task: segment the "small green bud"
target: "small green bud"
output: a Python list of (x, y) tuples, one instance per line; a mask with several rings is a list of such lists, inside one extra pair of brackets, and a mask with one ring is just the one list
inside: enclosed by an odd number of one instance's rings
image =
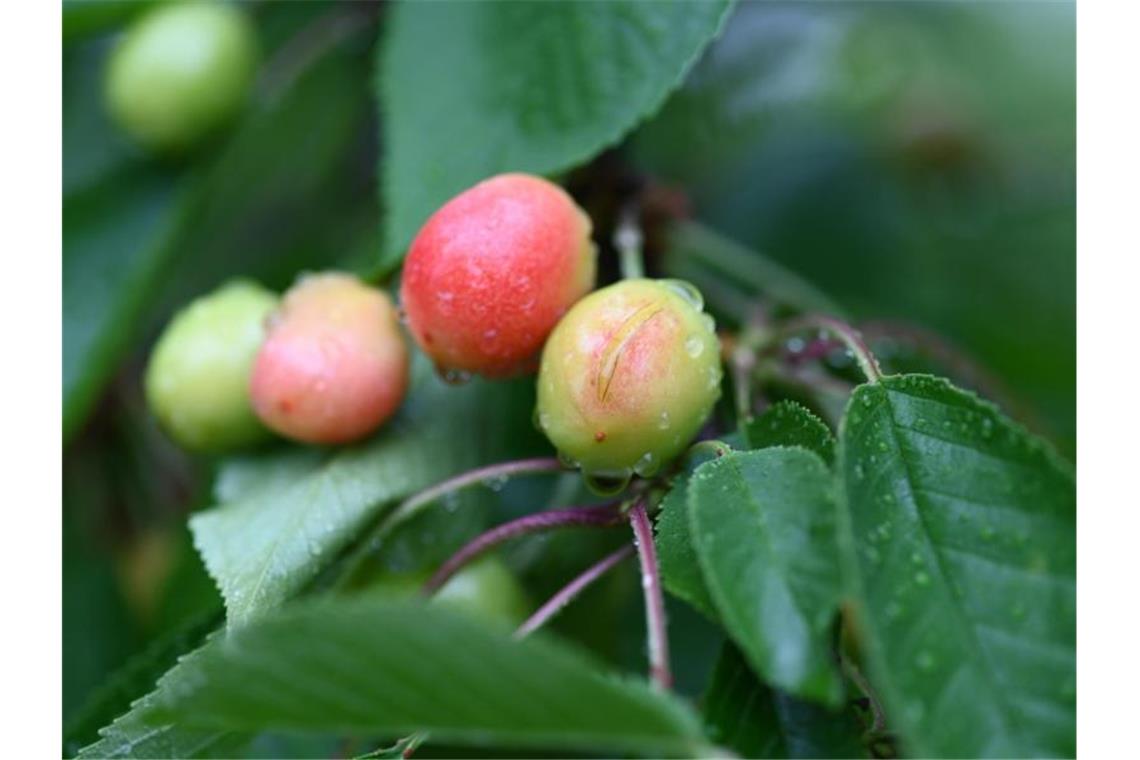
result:
[(250, 400), (249, 384), (254, 360), (265, 334), (265, 320), (278, 304), (278, 296), (250, 281), (234, 281), (193, 302), (176, 315), (161, 336), (152, 353), (145, 377), (145, 391), (150, 408), (162, 426), (175, 441), (186, 448), (201, 451), (223, 451), (250, 445), (264, 438), (267, 432), (254, 414)]

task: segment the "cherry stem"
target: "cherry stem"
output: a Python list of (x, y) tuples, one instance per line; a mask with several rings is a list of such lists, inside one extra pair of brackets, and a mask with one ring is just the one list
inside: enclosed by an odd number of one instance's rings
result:
[(853, 327), (845, 322), (828, 316), (809, 314), (791, 320), (779, 328), (777, 336), (781, 338), (809, 330), (817, 330), (831, 334), (845, 345), (854, 356), (861, 370), (869, 382), (878, 383), (882, 377), (882, 372), (875, 357), (860, 333)]
[(562, 610), (584, 590), (612, 569), (634, 553), (634, 545), (627, 544), (604, 558), (583, 572), (555, 594), (524, 622), (519, 627), (514, 634), (515, 638), (523, 638), (543, 625)]
[(426, 488), (407, 498), (383, 518), (369, 537), (346, 563), (346, 568), (340, 575), (340, 586), (348, 583), (373, 548), (396, 527), (442, 497), (473, 485), (521, 474), (549, 472), (555, 472), (565, 469), (563, 464), (555, 457), (545, 457), (510, 461), (481, 467), (465, 472)]
[(647, 633), (651, 680), (662, 690), (667, 691), (672, 687), (673, 679), (670, 668), (665, 609), (652, 530), (643, 500), (638, 500), (629, 513), (640, 563), (647, 624)]
[(523, 473), (557, 471), (565, 468), (557, 458), (547, 457), (512, 461), (478, 468), (458, 475), (429, 487), (406, 499), (391, 514), (389, 520), (398, 523), (412, 516), (426, 506), (451, 493), (476, 484)]
[(619, 223), (614, 233), (613, 243), (619, 254), (620, 260), (620, 267), (623, 279), (639, 279), (645, 277), (644, 263), (642, 253), (643, 235), (638, 222), (636, 207), (631, 204), (622, 212)]
[(475, 559), (504, 542), (519, 536), (552, 530), (557, 528), (574, 526), (589, 527), (609, 527), (620, 523), (625, 520), (616, 503), (595, 506), (585, 506), (551, 510), (528, 515), (495, 527), (477, 536), (462, 547), (446, 561), (424, 585), (422, 592), (429, 596), (440, 588), (461, 569)]

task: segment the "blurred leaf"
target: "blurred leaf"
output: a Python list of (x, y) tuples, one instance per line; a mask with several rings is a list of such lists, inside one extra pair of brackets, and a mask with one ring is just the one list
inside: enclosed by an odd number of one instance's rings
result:
[(508, 170), (551, 175), (581, 164), (617, 141), (638, 122), (656, 111), (724, 21), (730, 4), (725, 0), (697, 3), (674, 2), (649, 4), (625, 1), (607, 3), (402, 3), (394, 8), (379, 64), (378, 82), (381, 112), (385, 118), (386, 157), (381, 167), (387, 216), (386, 256), (398, 261), (418, 226), (447, 199), (481, 179)]
[(908, 753), (945, 756), (1073, 756), (1075, 752), (1075, 491), (1072, 471), (1046, 446), (1003, 417), (995, 408), (935, 377), (889, 376), (879, 384), (858, 387), (850, 402), (840, 435), (840, 473), (847, 494), (842, 535), (857, 604), (857, 636), (866, 650), (873, 682)]
[(99, 739), (98, 731), (129, 710), (133, 701), (151, 690), (160, 676), (175, 664), (179, 656), (201, 644), (206, 635), (218, 625), (220, 614), (209, 614), (194, 621), (152, 643), (142, 652), (136, 655), (90, 696), (79, 711), (64, 725), (64, 755), (71, 758), (80, 748)]
[(792, 401), (780, 401), (770, 407), (760, 417), (748, 419), (744, 424), (744, 436), (750, 449), (759, 449), (774, 446), (800, 446), (820, 456), (826, 463), (831, 464), (834, 459), (834, 438), (825, 423), (800, 404)]
[(809, 282), (781, 264), (730, 239), (696, 222), (681, 222), (670, 227), (664, 267), (669, 274), (692, 282), (697, 285), (713, 308), (725, 314), (738, 323), (745, 323), (762, 298), (797, 311), (812, 312), (843, 316), (845, 311), (829, 297)]
[(699, 734), (696, 723), (680, 704), (638, 682), (606, 676), (582, 655), (546, 638), (516, 642), (470, 620), (426, 605), (349, 599), (289, 608), (212, 642), (193, 658), (177, 681), (163, 678), (149, 722), (243, 730), (270, 728), (304, 731), (336, 731), (401, 736), (423, 729), (444, 741), (539, 748), (572, 748), (655, 754), (693, 753)]
[(121, 25), (154, 3), (154, 0), (63, 0), (62, 17), (63, 43), (68, 45), (83, 38)]
[(709, 591), (727, 631), (744, 652), (755, 669), (770, 683), (795, 695), (835, 705), (842, 697), (842, 683), (835, 670), (831, 648), (831, 631), (840, 598), (841, 582), (835, 535), (835, 507), (829, 470), (815, 454), (800, 448), (768, 448), (755, 451), (730, 453), (701, 466), (693, 476), (688, 492), (690, 535)]
[(173, 176), (144, 169), (113, 178), (92, 190), (70, 198), (64, 207), (63, 250), (63, 395), (65, 440), (78, 428), (120, 356), (134, 336), (136, 325), (167, 263), (180, 226), (185, 223), (189, 201), (186, 188)]
[[(193, 517), (191, 524), (197, 546), (222, 592), (230, 624), (240, 625), (276, 606), (300, 590), (368, 525), (385, 505), (457, 473), (494, 460), (504, 450), (511, 432), (529, 424), (529, 397), (520, 384), (476, 381), (461, 388), (448, 386), (431, 373), (426, 362), (418, 362), (413, 389), (398, 415), (368, 442), (314, 456), (287, 451), (283, 455), (271, 454), (258, 466), (264, 477), (251, 479), (248, 460), (242, 460), (240, 477), (222, 475), (223, 491), (238, 497)], [(278, 466), (277, 456), (285, 456), (288, 466)], [(297, 466), (302, 457), (308, 466)]]
[[(728, 25), (660, 113), (632, 138), (631, 149), (640, 167), (684, 188), (694, 217), (805, 276), (860, 318), (903, 318), (935, 328), (978, 357), (1043, 414), (1051, 437), (1066, 451), (1075, 450), (1075, 15), (1073, 3), (755, 3), (741, 4)], [(727, 272), (727, 281), (747, 279), (754, 266), (745, 261)], [(724, 309), (721, 297), (698, 282), (713, 308)]]
[[(233, 758), (251, 740), (251, 735), (230, 731), (190, 728), (170, 722), (156, 722), (151, 718), (161, 701), (164, 690), (178, 689), (194, 673), (194, 662), (206, 651), (204, 646), (178, 659), (177, 663), (160, 678), (156, 689), (135, 702), (129, 711), (98, 732), (101, 739), (81, 750), (77, 757), (83, 760), (95, 760), (107, 758)], [(221, 633), (214, 633), (207, 641), (222, 639)]]
[(79, 526), (80, 513), (86, 511), (93, 513), (89, 495), (71, 488), (65, 491), (65, 508), (63, 524), (62, 622), (63, 720), (68, 721), (76, 717), (92, 693), (104, 680), (127, 660), (138, 643), (140, 634), (132, 619), (123, 594), (118, 585), (111, 559)]
[[(110, 119), (103, 102), (103, 80), (106, 61), (111, 42), (107, 40), (96, 40), (66, 50), (63, 59), (63, 134), (63, 191), (65, 199), (70, 196), (132, 166), (138, 167), (145, 163), (145, 156), (133, 146)], [(80, 8), (96, 4), (81, 3)]]
[(847, 711), (832, 711), (773, 690), (758, 680), (737, 648), (727, 643), (723, 648), (703, 703), (704, 720), (711, 739), (747, 758), (864, 758), (867, 754), (860, 741), (861, 730), (855, 717)]

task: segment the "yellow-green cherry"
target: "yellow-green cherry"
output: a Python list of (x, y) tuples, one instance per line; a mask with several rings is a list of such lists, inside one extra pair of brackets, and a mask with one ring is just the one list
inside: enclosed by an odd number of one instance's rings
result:
[(674, 280), (625, 280), (588, 295), (572, 308), (553, 331), (543, 351), (538, 381), (537, 423), (564, 458), (578, 466), (595, 482), (614, 481), (621, 485), (634, 473), (649, 477), (684, 450), (704, 424), (720, 394), (721, 368), (718, 342), (712, 318), (702, 311), (703, 301), (698, 291), (688, 283)]

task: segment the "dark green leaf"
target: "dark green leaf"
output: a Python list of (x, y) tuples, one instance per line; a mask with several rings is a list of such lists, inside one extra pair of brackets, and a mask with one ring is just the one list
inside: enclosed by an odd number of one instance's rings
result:
[(423, 730), (444, 741), (538, 748), (576, 748), (652, 754), (694, 753), (699, 732), (691, 716), (667, 695), (655, 693), (642, 683), (606, 676), (583, 656), (544, 638), (513, 641), (505, 634), (431, 606), (350, 598), (285, 609), (211, 643), (186, 666), (193, 671), (173, 689), (160, 684), (161, 708), (149, 717), (153, 722), (173, 721), (181, 725), (241, 730), (280, 729), (303, 731), (330, 731), (399, 736)]
[(737, 648), (727, 643), (723, 648), (703, 703), (706, 726), (713, 740), (732, 749), (742, 757), (753, 758), (853, 758), (867, 756), (860, 742), (860, 727), (854, 715), (846, 711), (832, 711), (773, 690), (758, 680)]
[(816, 455), (801, 448), (768, 448), (755, 451), (731, 453), (698, 467), (689, 486), (689, 516), (692, 541), (709, 591), (727, 631), (766, 681), (795, 695), (836, 705), (842, 696), (842, 683), (835, 670), (831, 648), (831, 631), (842, 589), (835, 532), (835, 507), (830, 471)]
[(144, 168), (110, 178), (108, 181), (67, 200), (64, 209), (63, 248), (63, 393), (65, 438), (79, 425), (123, 350), (135, 336), (138, 319), (172, 250), (172, 245), (188, 205), (186, 190), (175, 176)]
[(316, 454), (291, 450), (271, 455), (257, 465), (242, 459), (239, 474), (221, 475), (221, 492), (234, 498), (191, 519), (196, 544), (224, 596), (230, 624), (240, 624), (276, 606), (300, 590), (371, 522), (385, 505), (466, 469), (492, 461), (504, 450), (506, 435), (529, 424), (528, 384), (475, 382), (460, 388), (447, 385), (433, 375), (425, 362), (419, 362), (415, 385), (399, 414), (372, 439), (359, 445)]
[(582, 163), (613, 143), (660, 106), (722, 24), (729, 6), (728, 1), (648, 3), (623, 1), (602, 3), (402, 3), (394, 8), (379, 65), (380, 105), (385, 121), (386, 156), (381, 167), (387, 211), (386, 255), (399, 258), (418, 227), (443, 201), (478, 181), (503, 170), (553, 174)]
[[(155, 720), (154, 714), (164, 692), (184, 689), (195, 672), (194, 663), (204, 653), (204, 646), (183, 657), (159, 680), (157, 688), (134, 703), (129, 711), (99, 732), (101, 737), (97, 742), (84, 748), (77, 756), (82, 760), (93, 760), (107, 758), (168, 758), (233, 757), (251, 738), (249, 734), (223, 730), (188, 728), (169, 721)], [(216, 633), (207, 640), (218, 640), (222, 634)]]
[(874, 684), (908, 752), (919, 755), (988, 756), (1073, 756), (1075, 749), (1075, 491), (1072, 470), (1039, 441), (1006, 419), (992, 406), (942, 380), (926, 376), (896, 376), (855, 390), (840, 434), (840, 471), (846, 494), (844, 544), (860, 614), (858, 618)]
[(663, 586), (670, 593), (688, 603), (711, 620), (716, 621), (718, 617), (714, 603), (707, 589), (692, 541), (690, 532), (688, 492), (691, 478), (697, 467), (715, 457), (718, 451), (723, 455), (730, 450), (727, 445), (714, 443), (709, 447), (691, 451), (684, 462), (685, 468), (674, 480), (671, 489), (661, 503), (661, 511), (655, 523), (655, 542), (659, 557), (659, 563)]
[(774, 446), (800, 446), (817, 454), (829, 465), (834, 461), (834, 438), (825, 423), (800, 404), (790, 401), (780, 401), (764, 412), (760, 417), (747, 420), (744, 425), (744, 433), (748, 448), (759, 449)]
[(128, 711), (133, 701), (151, 690), (159, 677), (174, 665), (178, 657), (199, 645), (210, 630), (216, 629), (221, 614), (210, 614), (192, 622), (153, 643), (142, 653), (138, 654), (89, 697), (85, 704), (64, 727), (64, 755), (71, 758), (81, 747), (97, 740), (99, 730)]

